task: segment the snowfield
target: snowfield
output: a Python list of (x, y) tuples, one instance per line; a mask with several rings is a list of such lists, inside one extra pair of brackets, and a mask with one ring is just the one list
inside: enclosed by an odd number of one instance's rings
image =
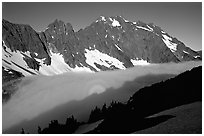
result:
[[(107, 72), (102, 71), (97, 73), (91, 73), (85, 72), (77, 73), (71, 72), (59, 75), (49, 76), (31, 76), (23, 78), (21, 83), (17, 85), (19, 89), (17, 91), (11, 98), (7, 103), (3, 104), (2, 109), (2, 126), (3, 132), (14, 126), (24, 121), (28, 121), (40, 116), (40, 115), (68, 102), (74, 101), (80, 101), (93, 94), (100, 94), (106, 91), (110, 88), (118, 89), (123, 86), (123, 84), (129, 81), (132, 81), (137, 78), (149, 74), (178, 74), (185, 71), (197, 66), (201, 65), (201, 62), (185, 62), (187, 63), (182, 63), (174, 64), (176, 63), (162, 64), (149, 64), (146, 66), (136, 66), (125, 70), (105, 71)], [(113, 62), (119, 66), (121, 65), (114, 61)], [(90, 54), (93, 52), (89, 52)]]
[(94, 63), (96, 63), (104, 66), (109, 67), (112, 65), (113, 65), (118, 68), (121, 69), (125, 69), (125, 67), (122, 62), (121, 63), (118, 59), (111, 57), (108, 55), (101, 52), (96, 49), (92, 50), (85, 49), (85, 51), (86, 63), (90, 65), (96, 69), (98, 71), (100, 71), (100, 69), (98, 69)]

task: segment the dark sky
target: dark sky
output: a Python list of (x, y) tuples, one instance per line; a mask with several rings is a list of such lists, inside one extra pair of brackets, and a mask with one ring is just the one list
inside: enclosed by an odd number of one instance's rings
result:
[(81, 28), (84, 28), (89, 25), (94, 21), (101, 15), (108, 16), (122, 15), (126, 19), (130, 21), (136, 21), (140, 20), (146, 23), (153, 23), (159, 26), (168, 33), (172, 36), (177, 38), (188, 46), (195, 50), (200, 50), (202, 47), (202, 2), (190, 3), (185, 2), (181, 3), (176, 2), (172, 3), (164, 2), (166, 3), (153, 2), (155, 3), (144, 2), (146, 3), (131, 2), (109, 3), (111, 2), (101, 3), (98, 2), (94, 3), (87, 2), (83, 3), (79, 2), (75, 3), (66, 2), (68, 3), (56, 3), (58, 2), (50, 3), (7, 3), (3, 2), (2, 5), (2, 17), (7, 20), (14, 23), (30, 24), (36, 31), (41, 31), (45, 29), (48, 25), (56, 19), (71, 23), (75, 31), (77, 31)]

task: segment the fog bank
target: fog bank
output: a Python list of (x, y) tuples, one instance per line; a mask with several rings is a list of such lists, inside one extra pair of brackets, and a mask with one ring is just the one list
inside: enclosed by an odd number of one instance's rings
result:
[(43, 113), (52, 109), (60, 105), (68, 102), (74, 100), (81, 100), (89, 96), (94, 93), (101, 93), (105, 91), (109, 88), (113, 88), (116, 89), (122, 86), (125, 82), (134, 80), (138, 77), (143, 76), (149, 74), (178, 74), (197, 66), (201, 65), (202, 62), (188, 62), (184, 63), (180, 63), (156, 64), (152, 64), (144, 66), (136, 66), (133, 68), (129, 68), (125, 70), (108, 71), (95, 73), (66, 73), (61, 75), (49, 76), (37, 76), (27, 77), (23, 78), (21, 83), (18, 84), (18, 88), (19, 88), (9, 101), (2, 106), (2, 129), (5, 130), (18, 123), (25, 120), (30, 120), (38, 116)]

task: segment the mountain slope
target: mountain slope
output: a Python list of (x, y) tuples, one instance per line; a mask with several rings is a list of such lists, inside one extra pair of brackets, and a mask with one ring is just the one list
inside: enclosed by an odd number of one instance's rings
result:
[(50, 75), (59, 74), (70, 71), (84, 71), (93, 72), (117, 69), (124, 69), (138, 65), (145, 65), (151, 63), (155, 63), (178, 62), (194, 60), (201, 60), (201, 54), (187, 47), (183, 43), (162, 30), (161, 28), (151, 23), (147, 24), (140, 21), (136, 22), (130, 22), (121, 17), (122, 16), (108, 17), (101, 16), (89, 26), (76, 32), (75, 33), (70, 23), (66, 24), (60, 20), (56, 20), (52, 23), (42, 32), (36, 32), (30, 25), (16, 24), (11, 23), (3, 19), (2, 22), (2, 49), (3, 67), (6, 69), (11, 69), (22, 73), (24, 76), (36, 74)]
[[(142, 88), (131, 97), (126, 104), (118, 103), (113, 103), (108, 109), (105, 113), (97, 112), (96, 115), (92, 115), (92, 117), (101, 117), (95, 120), (97, 121), (103, 119), (105, 120), (95, 129), (89, 132), (90, 133), (131, 133), (135, 132), (142, 133), (202, 133), (202, 112), (201, 107), (202, 95), (202, 68), (201, 66), (188, 71), (183, 73), (174, 78), (168, 80), (164, 82), (157, 83), (149, 87)], [(156, 131), (156, 128), (164, 128), (161, 130)], [(184, 105), (193, 103), (190, 107)], [(163, 125), (157, 126), (156, 125), (164, 122)], [(194, 102), (198, 102), (198, 104), (193, 104)], [(177, 110), (172, 108), (178, 107)], [(168, 121), (166, 124), (167, 119), (172, 121)], [(164, 111), (168, 109), (170, 111)], [(152, 129), (150, 129), (154, 126), (156, 126)], [(140, 130), (145, 130), (141, 132)]]
[[(136, 132), (134, 133), (147, 134), (162, 134), (166, 133), (171, 134), (171, 133), (178, 134), (194, 134), (192, 133), (201, 134), (202, 132), (202, 102), (196, 102), (190, 104), (184, 105), (168, 110), (162, 112), (158, 114), (154, 115), (154, 117), (158, 116), (167, 115), (171, 115), (175, 116), (174, 118), (170, 119), (167, 121), (153, 127), (149, 128)], [(153, 117), (152, 115), (151, 117), (147, 117), (149, 118)]]
[[(66, 121), (66, 124), (62, 124), (56, 120), (52, 120), (47, 127), (41, 130), (41, 133), (69, 133), (73, 133), (75, 130), (75, 133), (100, 133), (104, 134), (117, 133), (162, 133), (164, 134), (169, 133), (173, 134), (178, 133), (184, 134), (193, 133), (201, 133), (202, 131), (202, 79), (201, 81), (202, 67), (200, 66), (195, 68), (190, 71), (185, 72), (177, 76), (166, 81), (154, 84), (151, 86), (145, 87), (134, 93), (126, 103), (116, 102), (112, 101), (107, 107), (106, 103), (100, 108), (97, 107), (93, 108), (90, 114), (88, 122), (80, 122), (76, 121), (75, 122), (70, 121)], [(76, 129), (72, 129), (71, 128), (72, 132), (67, 128), (67, 123), (70, 128), (72, 126)], [(60, 112), (57, 109), (56, 112)], [(76, 122), (79, 124), (76, 126)]]

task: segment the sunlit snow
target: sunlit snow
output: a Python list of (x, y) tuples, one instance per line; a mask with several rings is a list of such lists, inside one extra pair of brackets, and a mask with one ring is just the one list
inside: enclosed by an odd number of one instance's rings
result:
[(110, 56), (101, 52), (96, 49), (92, 50), (85, 49), (85, 51), (86, 63), (93, 67), (94, 68), (98, 71), (100, 71), (100, 69), (96, 67), (97, 66), (93, 63), (97, 63), (97, 64), (105, 66), (109, 68), (112, 64), (113, 65), (118, 68), (123, 69), (125, 69), (125, 67), (124, 67), (122, 62), (121, 62), (117, 59)]
[(106, 21), (105, 17), (104, 16), (100, 16), (100, 20), (96, 20), (95, 22), (102, 21)]
[(38, 53), (33, 53), (37, 56), (38, 56)]
[[(76, 65), (75, 68), (70, 68), (71, 71), (76, 72), (87, 72), (94, 73), (94, 71), (93, 71), (89, 68), (84, 66), (80, 67)], [(82, 65), (82, 64), (81, 63), (81, 65)]]
[(119, 22), (117, 20), (110, 18), (108, 18), (112, 21), (112, 25), (113, 27), (120, 26), (121, 26)]
[(8, 73), (12, 74), (12, 72), (10, 70)]
[[(6, 68), (12, 69), (20, 72), (25, 76), (32, 75), (32, 74), (28, 72), (29, 71), (33, 73), (37, 74), (38, 73), (34, 70), (28, 67), (28, 66), (24, 60), (22, 59), (26, 56), (30, 57), (30, 52), (27, 52), (29, 51), (22, 53), (24, 52), (16, 51), (12, 52), (9, 47), (8, 49), (7, 46), (6, 47), (4, 40), (3, 42), (3, 46), (5, 49), (5, 51), (2, 47), (2, 66), (4, 66)], [(14, 64), (16, 63), (17, 65)], [(24, 70), (25, 68), (26, 70)], [(27, 69), (28, 71), (26, 71)], [(9, 63), (6, 63), (7, 62)], [(18, 65), (20, 66), (17, 66)]]
[(124, 18), (121, 16), (120, 16), (125, 22), (130, 22)]
[(152, 33), (153, 29), (154, 28), (151, 28), (148, 24), (147, 26)]
[(7, 69), (7, 68), (3, 66), (5, 71), (9, 71), (9, 69)]
[(61, 55), (58, 53), (53, 53), (51, 50), (51, 56), (50, 54), (51, 60), (51, 65), (47, 65), (43, 63), (43, 62), (45, 58), (43, 59), (38, 59), (36, 58), (37, 61), (40, 62), (40, 66), (41, 64), (39, 71), (41, 74), (46, 75), (52, 75), (59, 74), (70, 71), (69, 68), (69, 66), (65, 63), (63, 58), (62, 55)]
[(121, 51), (122, 51), (120, 47), (116, 44), (115, 43), (116, 48)]
[(150, 27), (146, 28), (141, 26), (135, 26), (138, 28), (152, 32), (150, 31), (152, 31), (152, 27), (151, 29), (147, 29)]
[(163, 41), (169, 49), (173, 52), (175, 52), (177, 49), (177, 44), (172, 42), (172, 38), (171, 38), (166, 35), (162, 34), (163, 38), (162, 39)]
[(134, 66), (139, 65), (149, 65), (151, 63), (149, 63), (145, 60), (140, 59), (142, 60), (134, 59), (129, 60), (131, 61)]
[(51, 60), (51, 65), (49, 65), (43, 64), (43, 63), (45, 59), (46, 58), (42, 59), (36, 59), (36, 60), (41, 63), (39, 64), (41, 65), (39, 71), (41, 74), (50, 76), (60, 74), (71, 71), (74, 72), (94, 72), (92, 71), (88, 68), (84, 66), (80, 67), (78, 67), (77, 64), (75, 68), (71, 68), (68, 64), (66, 64), (62, 55), (58, 53), (53, 53), (51, 50), (51, 56), (50, 54)]
[(183, 50), (184, 53), (189, 54), (189, 53)]
[(199, 56), (192, 56), (195, 58), (201, 57)]
[(136, 25), (138, 23), (136, 22), (131, 22)]
[(161, 31), (161, 33), (165, 34), (167, 32)]
[(126, 22), (130, 22), (124, 18), (122, 19)]

